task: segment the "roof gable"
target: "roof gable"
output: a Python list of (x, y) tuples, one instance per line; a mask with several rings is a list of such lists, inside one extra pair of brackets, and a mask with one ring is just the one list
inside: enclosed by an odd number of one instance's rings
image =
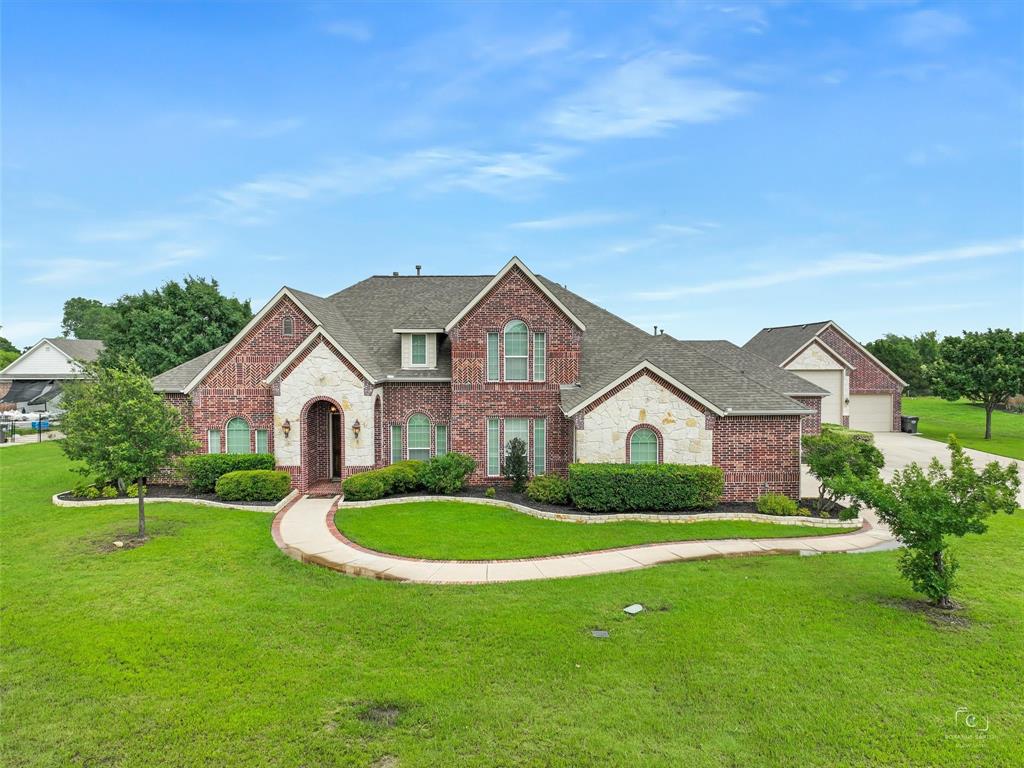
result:
[(445, 331), (449, 332), (478, 304), (495, 288), (506, 275), (514, 269), (517, 269), (531, 282), (575, 325), (581, 330), (586, 330), (584, 323), (564, 304), (549, 289), (518, 257), (514, 257), (445, 325)]

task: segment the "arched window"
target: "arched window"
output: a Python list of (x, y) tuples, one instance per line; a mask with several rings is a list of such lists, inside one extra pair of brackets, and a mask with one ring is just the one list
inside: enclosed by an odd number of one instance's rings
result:
[(293, 336), (294, 332), (294, 321), (292, 316), (287, 315), (282, 318), (282, 335), (288, 337)]
[(630, 464), (658, 464), (658, 438), (652, 429), (640, 428), (634, 431), (630, 438)]
[(408, 451), (408, 459), (426, 461), (430, 459), (430, 421), (424, 414), (415, 414), (408, 419), (408, 435), (407, 439)]
[(250, 441), (250, 433), (249, 426), (245, 419), (241, 418), (233, 418), (227, 422), (227, 453), (232, 454), (246, 454), (252, 452)]
[(505, 373), (504, 377), (506, 381), (526, 381), (528, 377), (528, 332), (526, 324), (521, 321), (515, 320), (506, 325), (504, 332), (504, 367)]

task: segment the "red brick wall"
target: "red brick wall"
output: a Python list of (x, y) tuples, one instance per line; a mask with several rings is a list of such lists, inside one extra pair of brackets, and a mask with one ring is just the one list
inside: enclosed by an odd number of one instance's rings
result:
[[(582, 332), (517, 268), (513, 268), (460, 322), (450, 335), (452, 352), (451, 435), (452, 450), (468, 454), (477, 461), (477, 469), (469, 482), (477, 484), (500, 484), (501, 478), (487, 477), (486, 420), (491, 417), (546, 418), (547, 468), (565, 474), (571, 456), (571, 422), (562, 414), (560, 406), (560, 384), (576, 383), (579, 376)], [(524, 320), (529, 330), (529, 378), (533, 378), (533, 333), (543, 331), (546, 335), (546, 382), (486, 382), (487, 336), (489, 332), (499, 332), (499, 358), (504, 354), (503, 330), (508, 321)], [(533, 452), (531, 423), (531, 468)]]
[(806, 407), (814, 409), (815, 413), (811, 415), (803, 416), (801, 420), (802, 424), (802, 435), (815, 435), (820, 434), (821, 426), (821, 406), (822, 398), (818, 397), (796, 397), (795, 400)]
[[(421, 413), (427, 416), (431, 424), (431, 447), (432, 455), (436, 450), (435, 440), (436, 434), (434, 427), (438, 424), (450, 425), (452, 416), (452, 395), (450, 385), (446, 383), (417, 383), (393, 382), (384, 384), (382, 400), (382, 425), (380, 430), (381, 452), (381, 465), (390, 464), (391, 450), (391, 427), (397, 424), (403, 427), (403, 437), (402, 456), (406, 456), (407, 440), (407, 421), (412, 414)], [(459, 450), (454, 447), (451, 433), (448, 441), (452, 445), (451, 450)]]
[(722, 468), (725, 474), (725, 501), (754, 501), (761, 495), (771, 492), (780, 493), (795, 499), (799, 497), (800, 475), (800, 416), (732, 416), (713, 418), (713, 464)]
[[(841, 334), (829, 327), (819, 336), (822, 340), (856, 368), (850, 373), (849, 382), (850, 394), (891, 394), (893, 399), (893, 431), (900, 431), (901, 401), (902, 385), (870, 358), (860, 351), (858, 347), (851, 343)], [(849, 426), (848, 417), (844, 417), (844, 425)]]

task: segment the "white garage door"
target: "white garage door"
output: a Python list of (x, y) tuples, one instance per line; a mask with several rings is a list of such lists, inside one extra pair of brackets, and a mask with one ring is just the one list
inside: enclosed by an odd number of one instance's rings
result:
[(822, 398), (822, 408), (821, 421), (827, 423), (842, 424), (842, 370), (795, 370), (791, 371), (818, 386), (828, 390), (833, 394)]
[(892, 432), (892, 400), (890, 395), (850, 395), (850, 429), (878, 432)]

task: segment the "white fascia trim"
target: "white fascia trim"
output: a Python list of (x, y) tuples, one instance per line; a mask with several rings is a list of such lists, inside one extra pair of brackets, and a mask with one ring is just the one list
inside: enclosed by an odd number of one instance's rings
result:
[(862, 345), (832, 321), (829, 321), (819, 332), (819, 334), (830, 327), (845, 338), (851, 343), (863, 354), (871, 360), (902, 385), (907, 387), (907, 382), (904, 381)]
[(193, 379), (182, 391), (186, 394), (190, 393), (193, 389), (232, 352), (239, 340), (249, 333), (269, 312), (282, 298), (287, 297), (317, 325), (313, 333), (320, 332), (345, 355), (366, 378), (372, 382), (373, 380), (357, 362), (332, 338), (323, 329), (318, 318), (286, 287), (282, 287), (250, 321)]
[(13, 378), (25, 377), (28, 380), (40, 380), (46, 378), (54, 379), (65, 378), (80, 377), (84, 375), (81, 363), (73, 357), (69, 355), (47, 339), (43, 338), (28, 350), (24, 352), (7, 366), (0, 370), (0, 377), (4, 376), (9, 368), (16, 365), (24, 358), (33, 353), (38, 349), (45, 344), (51, 347), (63, 356), (71, 363), (79, 369), (80, 373), (71, 375), (63, 374), (59, 376), (55, 375), (41, 374), (9, 374)]
[(822, 398), (826, 397), (830, 393), (818, 392), (814, 393), (788, 392), (784, 392), (782, 393), (788, 397), (815, 397)]
[(679, 381), (648, 361), (644, 360), (632, 369), (616, 379), (593, 395), (570, 409), (564, 412), (567, 417), (573, 416), (632, 376), (646, 369), (668, 382), (709, 409), (720, 417), (728, 414)]
[(372, 384), (376, 382), (355, 359), (321, 326), (317, 325), (313, 330), (266, 378), (263, 383), (270, 384), (301, 354), (315, 343), (318, 337), (322, 337), (336, 348), (348, 361), (352, 363), (363, 376)]
[(510, 270), (517, 267), (534, 283), (543, 294), (581, 330), (586, 330), (585, 325), (560, 301), (554, 295), (518, 257), (513, 257), (464, 308), (445, 326), (444, 332), (448, 332), (471, 311), (474, 306), (481, 301)]
[[(788, 358), (780, 365), (781, 368), (790, 369), (786, 368), (791, 362), (810, 346), (816, 343), (824, 348), (825, 351), (845, 368), (850, 371), (854, 370), (856, 367), (840, 355), (821, 339), (816, 336), (813, 337), (800, 347)], [(828, 327), (827, 325), (821, 329), (823, 330)]]
[(444, 328), (398, 328), (393, 329), (393, 333), (400, 334), (438, 334), (446, 332)]
[(725, 417), (734, 416), (800, 416), (813, 414), (816, 411), (809, 409), (798, 409), (779, 411), (781, 410), (730, 410), (726, 412)]

